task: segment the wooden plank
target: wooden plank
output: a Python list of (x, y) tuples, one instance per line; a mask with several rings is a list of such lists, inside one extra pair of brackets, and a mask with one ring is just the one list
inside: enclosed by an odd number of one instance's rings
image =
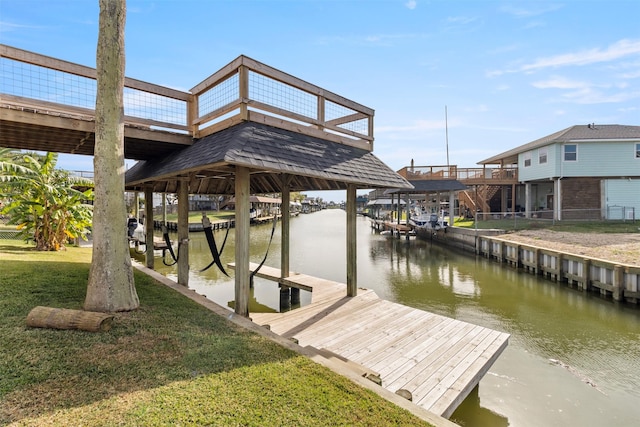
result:
[(406, 388), (412, 379), (425, 369), (429, 367), (433, 368), (433, 365), (446, 360), (457, 352), (460, 339), (469, 333), (476, 326), (471, 324), (453, 322), (450, 328), (446, 334), (431, 337), (417, 345), (406, 354), (404, 358), (399, 359), (402, 363), (387, 375), (394, 378), (386, 385), (392, 389), (397, 389)]
[[(331, 333), (335, 333), (336, 327), (339, 331), (341, 325), (345, 327), (345, 323), (341, 321), (339, 311), (341, 309), (345, 311), (357, 310), (361, 306), (368, 306), (376, 303), (373, 297), (369, 299), (365, 295), (355, 300), (349, 297), (345, 297), (330, 305), (324, 310), (317, 312), (313, 315), (297, 325), (292, 325), (288, 322), (287, 329), (284, 334), (288, 336), (295, 337), (301, 342), (306, 342), (306, 335), (302, 332), (313, 324), (314, 330), (327, 323), (334, 322)], [(308, 343), (313, 345), (311, 338)]]
[[(421, 406), (425, 406), (430, 405), (431, 410), (448, 417), (454, 412), (457, 407), (469, 394), (489, 369), (508, 344), (508, 335), (494, 330), (490, 337), (495, 337), (489, 346), (485, 346), (481, 355), (479, 355), (474, 364), (468, 366), (464, 372), (459, 372), (459, 369), (453, 374), (458, 376), (456, 383), (450, 384), (445, 390), (444, 383), (434, 390), (432, 390), (431, 397), (440, 396), (432, 404), (425, 400)], [(440, 386), (444, 391), (439, 395)], [(462, 364), (460, 370), (464, 365)]]
[(384, 342), (392, 328), (401, 328), (406, 320), (405, 315), (414, 311), (410, 308), (406, 306), (406, 311), (393, 309), (385, 310), (380, 308), (380, 303), (375, 309), (376, 312), (366, 316), (360, 316), (358, 324), (343, 333), (338, 335), (334, 334), (331, 340), (323, 341), (323, 345), (345, 356), (355, 360), (354, 353), (370, 352), (371, 345), (378, 342)]
[[(359, 370), (378, 373), (383, 387), (391, 391), (403, 388), (411, 392), (415, 403), (440, 415), (449, 416), (476, 385), (506, 347), (508, 340), (508, 334), (383, 300), (370, 290), (358, 289), (358, 295), (353, 297), (343, 297), (344, 284), (304, 275), (296, 275), (290, 277), (313, 288), (311, 304), (289, 312), (269, 314), (254, 313), (253, 316), (270, 323), (272, 331), (287, 337), (295, 337), (301, 345), (324, 349), (340, 358), (357, 364)], [(314, 301), (316, 290), (329, 289), (326, 300)], [(268, 273), (273, 277), (277, 276), (278, 269), (268, 269)]]
[[(407, 339), (411, 333), (415, 331), (415, 325), (420, 325), (421, 329), (430, 323), (427, 322), (435, 319), (431, 314), (420, 310), (413, 309), (406, 316), (398, 316), (397, 322), (391, 323), (385, 330), (381, 331), (385, 336), (376, 335), (366, 348), (358, 349), (340, 349), (341, 353), (348, 357), (363, 363), (372, 365), (384, 359), (386, 355), (391, 354), (402, 348), (399, 344), (402, 339)], [(412, 325), (409, 331), (406, 325)]]
[[(374, 363), (369, 364), (374, 369), (378, 371), (384, 371), (385, 376), (394, 377), (398, 376), (411, 366), (408, 366), (401, 370), (402, 366), (412, 357), (422, 350), (419, 344), (423, 343), (427, 346), (432, 343), (436, 342), (440, 337), (446, 337), (450, 330), (456, 326), (452, 319), (446, 318), (436, 318), (436, 323), (429, 328), (422, 328), (419, 330), (406, 331), (406, 335), (398, 347), (402, 350), (388, 354), (386, 358), (381, 360), (379, 359)], [(413, 352), (404, 350), (407, 348), (415, 348)]]

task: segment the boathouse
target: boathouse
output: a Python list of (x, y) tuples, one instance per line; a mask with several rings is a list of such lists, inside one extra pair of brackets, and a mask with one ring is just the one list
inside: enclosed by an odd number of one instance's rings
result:
[[(373, 110), (242, 55), (186, 92), (125, 78), (125, 157), (139, 162), (126, 173), (126, 189), (145, 193), (145, 200), (153, 200), (153, 193), (178, 193), (178, 281), (180, 292), (187, 293), (189, 270), (188, 194), (235, 195), (235, 313), (244, 318), (249, 316), (250, 276), (258, 267), (249, 263), (250, 195), (281, 193), (281, 206), (290, 206), (290, 191), (325, 190), (346, 190), (346, 234), (347, 260), (346, 285), (289, 271), (289, 209), (282, 209), (281, 267), (265, 267), (257, 274), (290, 288), (312, 290), (314, 297), (310, 306), (293, 311), (284, 319), (261, 319), (259, 324), (270, 325), (280, 335), (297, 340), (315, 354), (356, 364), (382, 387), (411, 397), (416, 404), (447, 418), (478, 383), (507, 345), (508, 334), (384, 301), (372, 291), (358, 287), (356, 248), (356, 189), (386, 188), (411, 189), (413, 185), (373, 155)], [(0, 92), (0, 146), (13, 148), (93, 155), (95, 140), (95, 69), (6, 46), (0, 44), (0, 69), (3, 77)], [(153, 245), (146, 245), (146, 267), (154, 268)], [(153, 221), (145, 221), (147, 241), (153, 236)], [(145, 205), (145, 217), (153, 218), (152, 202)], [(307, 340), (312, 335), (323, 341)]]

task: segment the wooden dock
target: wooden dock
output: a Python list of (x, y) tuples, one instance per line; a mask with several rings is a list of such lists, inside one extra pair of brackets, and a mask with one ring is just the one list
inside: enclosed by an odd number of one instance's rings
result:
[[(331, 355), (360, 368), (362, 375), (379, 381), (383, 387), (395, 393), (409, 395), (414, 403), (435, 414), (448, 418), (479, 382), (508, 344), (508, 334), (383, 300), (373, 290), (359, 289), (357, 297), (347, 297), (345, 284), (300, 274), (293, 274), (286, 278), (280, 278), (280, 269), (263, 266), (257, 276), (276, 281), (286, 286), (312, 291), (311, 304), (285, 313), (250, 313), (252, 320), (259, 325), (268, 325), (273, 332), (298, 342), (301, 346), (314, 349), (320, 354)], [(250, 269), (257, 268), (252, 263)]]

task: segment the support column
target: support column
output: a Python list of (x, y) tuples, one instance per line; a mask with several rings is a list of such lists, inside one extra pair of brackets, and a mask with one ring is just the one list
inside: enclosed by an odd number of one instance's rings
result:
[(557, 215), (556, 219), (559, 221), (563, 220), (562, 219), (562, 195), (561, 182), (561, 178), (557, 178), (555, 185), (556, 184), (554, 191), (555, 192), (554, 203), (554, 207), (557, 211)]
[(154, 235), (153, 212), (153, 192), (151, 186), (144, 186), (145, 210), (145, 221), (144, 225), (145, 231), (145, 240), (146, 244), (145, 257), (146, 267), (153, 269), (154, 267)]
[(133, 213), (137, 221), (141, 220), (140, 219), (140, 201), (139, 192), (135, 191), (137, 192), (134, 192), (134, 209)]
[(249, 200), (250, 184), (249, 168), (237, 166), (235, 176), (235, 286), (235, 313), (247, 317), (249, 316), (249, 296), (250, 292), (249, 267), (249, 248), (250, 204)]
[[(290, 273), (290, 190), (289, 186), (291, 181), (291, 175), (282, 174), (282, 178), (281, 199), (282, 203), (281, 214), (282, 214), (281, 221), (281, 278), (289, 277)], [(300, 303), (300, 289), (296, 288), (288, 288), (289, 309), (292, 306), (298, 306)], [(281, 309), (282, 307), (282, 298), (283, 296), (281, 292)], [(281, 290), (284, 287), (281, 284)]]
[(453, 226), (454, 225), (455, 215), (455, 195), (454, 191), (450, 191), (449, 196), (449, 226)]
[(164, 226), (166, 226), (167, 218), (167, 202), (166, 193), (162, 193), (162, 222)]
[(291, 176), (284, 174), (282, 176), (281, 201), (282, 199), (281, 212), (282, 216), (281, 221), (281, 278), (289, 277), (290, 273), (290, 191), (289, 187), (291, 180)]
[(529, 183), (525, 183), (525, 217), (527, 218), (531, 218), (531, 184)]
[(347, 188), (346, 215), (347, 215), (346, 236), (347, 240), (346, 244), (347, 266), (347, 296), (352, 297), (357, 296), (357, 252), (356, 229), (356, 186), (350, 183)]
[(410, 208), (410, 200), (409, 193), (408, 193), (406, 194), (405, 195), (405, 200), (406, 204), (405, 208), (406, 216), (406, 223), (407, 227), (409, 225), (408, 221), (409, 221), (411, 215)]
[(189, 211), (188, 188), (188, 182), (184, 179), (180, 179), (178, 186), (178, 228), (177, 232), (178, 244), (178, 252), (179, 256), (177, 265), (178, 267), (178, 284), (188, 287), (189, 277), (189, 242), (188, 221)]

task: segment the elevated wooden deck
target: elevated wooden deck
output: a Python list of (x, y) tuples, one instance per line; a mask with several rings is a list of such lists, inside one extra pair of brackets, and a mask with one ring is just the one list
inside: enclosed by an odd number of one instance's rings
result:
[[(373, 150), (373, 120), (374, 110), (242, 55), (199, 83), (188, 92), (125, 77), (124, 117), (125, 127), (125, 158), (140, 160), (160, 158), (189, 145), (195, 140), (234, 126), (243, 121), (251, 121), (320, 138), (369, 151)], [(0, 44), (0, 71), (4, 77), (0, 89), (0, 147), (89, 155), (93, 155), (95, 142), (95, 123), (96, 69)]]
[[(284, 337), (296, 340), (301, 346), (314, 348), (362, 367), (362, 371), (380, 378), (382, 387), (394, 392), (405, 390), (410, 392), (414, 403), (437, 415), (448, 417), (479, 382), (508, 344), (508, 334), (383, 300), (373, 290), (359, 289), (357, 297), (346, 297), (346, 285), (301, 274), (293, 274), (286, 278), (280, 278), (280, 269), (263, 266), (257, 276), (312, 292), (312, 299), (309, 305), (284, 313), (250, 313), (254, 323), (269, 326), (272, 331)], [(252, 263), (251, 269), (258, 267)]]

